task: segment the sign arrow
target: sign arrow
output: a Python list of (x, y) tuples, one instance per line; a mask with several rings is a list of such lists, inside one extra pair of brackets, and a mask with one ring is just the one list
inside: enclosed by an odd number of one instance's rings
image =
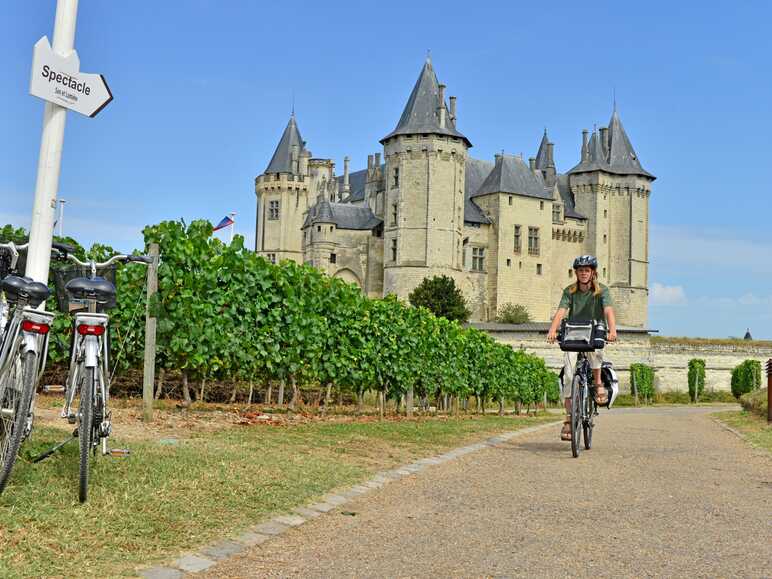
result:
[(113, 96), (102, 74), (79, 73), (79, 59), (75, 49), (65, 58), (53, 52), (47, 37), (43, 36), (34, 46), (30, 88), (30, 94), (89, 117), (94, 117), (113, 100)]

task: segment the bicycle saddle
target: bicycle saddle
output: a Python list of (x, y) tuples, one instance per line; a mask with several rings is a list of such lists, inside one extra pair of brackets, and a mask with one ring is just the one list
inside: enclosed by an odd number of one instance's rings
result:
[(28, 277), (10, 276), (6, 276), (0, 285), (9, 302), (15, 302), (20, 299), (26, 299), (31, 307), (36, 307), (45, 301), (49, 296), (50, 292), (49, 288), (45, 284), (35, 281)]
[(101, 277), (97, 277), (93, 279), (82, 277), (73, 279), (66, 283), (65, 289), (70, 296), (75, 299), (83, 299), (94, 300), (100, 303), (106, 303), (111, 302), (115, 299), (116, 291), (115, 286), (109, 281)]

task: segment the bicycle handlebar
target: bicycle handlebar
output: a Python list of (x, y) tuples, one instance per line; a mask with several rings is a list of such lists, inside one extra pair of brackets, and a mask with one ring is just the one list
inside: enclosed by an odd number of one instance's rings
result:
[(84, 267), (101, 268), (111, 265), (117, 262), (129, 263), (129, 262), (149, 264), (153, 262), (151, 256), (124, 255), (122, 254), (116, 255), (104, 262), (95, 262), (92, 260), (83, 261), (71, 254), (64, 254), (66, 259), (76, 264)]

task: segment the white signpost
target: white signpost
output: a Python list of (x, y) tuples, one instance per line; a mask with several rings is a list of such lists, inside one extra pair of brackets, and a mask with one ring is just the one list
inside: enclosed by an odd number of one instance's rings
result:
[(76, 51), (72, 50), (66, 58), (53, 52), (47, 37), (43, 36), (34, 46), (30, 91), (32, 95), (92, 118), (103, 109), (114, 98), (102, 74), (79, 73), (79, 59)]
[(27, 260), (26, 275), (40, 282), (47, 283), (57, 194), (67, 108), (92, 117), (113, 99), (102, 75), (80, 73), (78, 56), (74, 49), (74, 40), (78, 0), (57, 0), (57, 5), (52, 46), (45, 37), (36, 43), (33, 58), (30, 93), (46, 100), (40, 150)]

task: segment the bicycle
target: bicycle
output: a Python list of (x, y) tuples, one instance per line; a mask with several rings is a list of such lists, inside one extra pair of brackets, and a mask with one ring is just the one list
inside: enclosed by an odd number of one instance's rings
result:
[[(13, 242), (0, 244), (3, 254), (0, 266), (0, 288), (6, 300), (0, 302), (0, 494), (4, 491), (22, 444), (32, 431), (36, 386), (44, 370), (47, 356), (49, 332), (55, 314), (36, 309), (48, 299), (50, 291), (47, 285), (28, 278), (15, 275), (20, 251), (27, 250), (28, 244), (17, 246)], [(55, 253), (60, 248), (70, 249), (62, 244), (53, 244)]]
[(587, 352), (605, 347), (605, 325), (601, 322), (564, 322), (560, 329), (559, 340), (561, 351), (578, 352), (571, 388), (571, 410), (570, 415), (571, 437), (571, 448), (573, 457), (578, 457), (581, 450), (581, 439), (584, 438), (584, 448), (589, 451), (592, 447), (592, 438), (594, 426), (594, 417), (598, 415), (598, 406), (593, 395), (595, 387)]
[[(115, 255), (103, 263), (96, 263), (93, 259), (85, 262), (68, 253), (64, 258), (88, 270), (91, 275), (75, 277), (66, 282), (64, 289), (72, 312), (74, 306), (85, 305), (86, 312), (78, 311), (74, 315), (69, 369), (65, 387), (65, 400), (61, 415), (71, 424), (78, 424), (74, 435), (79, 439), (79, 500), (82, 504), (88, 499), (89, 455), (96, 456), (101, 442), (101, 455), (125, 456), (129, 451), (108, 448), (108, 439), (112, 431), (111, 416), (108, 406), (110, 384), (109, 363), (110, 350), (109, 329), (109, 315), (104, 312), (115, 305), (116, 289), (112, 282), (97, 275), (97, 269), (108, 268), (119, 262), (152, 264), (152, 258), (148, 256)], [(79, 391), (80, 397), (77, 413), (72, 410), (74, 398)], [(41, 458), (49, 455), (59, 447), (54, 447)]]

